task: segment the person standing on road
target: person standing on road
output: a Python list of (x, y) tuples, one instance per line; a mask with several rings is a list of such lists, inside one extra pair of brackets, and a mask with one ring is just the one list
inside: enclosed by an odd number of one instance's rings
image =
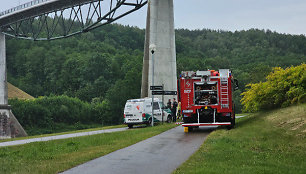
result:
[(180, 119), (181, 117), (181, 102), (178, 102), (177, 111), (177, 118)]
[(178, 103), (177, 103), (175, 98), (173, 98), (173, 102), (171, 111), (172, 111), (173, 118), (173, 122), (176, 122), (176, 114)]
[(171, 100), (170, 98), (167, 104), (167, 108), (171, 110), (172, 106), (171, 104)]

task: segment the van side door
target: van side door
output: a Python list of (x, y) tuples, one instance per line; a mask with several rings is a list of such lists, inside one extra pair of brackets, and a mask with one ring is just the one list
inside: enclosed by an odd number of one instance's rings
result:
[(159, 104), (159, 102), (154, 102), (153, 105), (154, 113), (154, 117), (155, 119), (153, 120), (157, 119), (158, 121), (162, 121), (162, 115), (161, 108)]

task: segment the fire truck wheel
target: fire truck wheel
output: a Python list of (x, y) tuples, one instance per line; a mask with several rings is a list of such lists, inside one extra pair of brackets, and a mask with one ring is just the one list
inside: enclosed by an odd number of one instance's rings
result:
[(231, 124), (232, 124), (234, 128), (235, 124), (235, 116), (232, 120)]
[(133, 124), (128, 124), (129, 129), (130, 128), (133, 128)]
[(233, 116), (232, 114), (233, 117), (231, 119), (231, 125), (227, 126), (228, 131), (229, 130), (233, 128), (234, 128), (235, 124), (235, 106), (234, 101), (232, 104), (233, 108), (232, 106), (233, 114), (232, 112)]
[(171, 115), (168, 115), (167, 119), (167, 123), (171, 123), (172, 122), (172, 118)]
[(231, 119), (231, 125), (227, 126), (228, 131), (229, 130), (234, 128), (235, 124), (235, 117)]

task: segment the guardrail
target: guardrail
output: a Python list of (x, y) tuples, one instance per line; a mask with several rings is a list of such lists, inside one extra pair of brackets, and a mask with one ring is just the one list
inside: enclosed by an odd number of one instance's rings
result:
[(0, 16), (6, 15), (10, 13), (12, 13), (16, 11), (30, 7), (38, 4), (44, 2), (49, 1), (51, 0), (33, 0), (33, 1), (26, 3), (10, 9), (3, 12), (0, 12)]

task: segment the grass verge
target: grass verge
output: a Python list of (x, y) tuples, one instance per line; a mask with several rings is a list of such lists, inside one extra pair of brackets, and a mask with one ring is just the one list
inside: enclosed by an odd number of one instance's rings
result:
[(219, 129), (208, 136), (208, 138), (197, 152), (193, 155), (173, 173), (176, 174), (200, 174), (204, 173), (211, 174), (217, 174), (221, 173), (234, 174), (240, 173), (249, 174), (267, 173), (276, 174), (302, 174), (306, 173), (306, 126), (305, 122), (306, 118), (306, 105), (301, 105), (268, 112), (253, 114), (243, 118), (237, 119), (237, 126), (235, 129), (228, 131), (224, 129)]
[(52, 174), (66, 170), (75, 166), (125, 147), (129, 146), (138, 142), (159, 134), (176, 126), (175, 124), (164, 124), (152, 127), (131, 129), (130, 130), (121, 132), (107, 133), (96, 135), (61, 140), (57, 140), (45, 142), (38, 142), (19, 146), (0, 148), (0, 173), (19, 173), (26, 174), (30, 173), (33, 174), (37, 173)]
[(109, 126), (94, 128), (89, 129), (85, 129), (73, 131), (63, 132), (59, 133), (47, 134), (38, 135), (32, 136), (22, 137), (7, 139), (0, 140), (0, 143), (3, 142), (13, 141), (20, 140), (36, 138), (40, 138), (44, 137), (60, 135), (69, 134), (84, 132), (88, 132), (93, 131), (109, 129), (117, 128), (128, 127), (125, 125), (117, 125), (113, 126)]

